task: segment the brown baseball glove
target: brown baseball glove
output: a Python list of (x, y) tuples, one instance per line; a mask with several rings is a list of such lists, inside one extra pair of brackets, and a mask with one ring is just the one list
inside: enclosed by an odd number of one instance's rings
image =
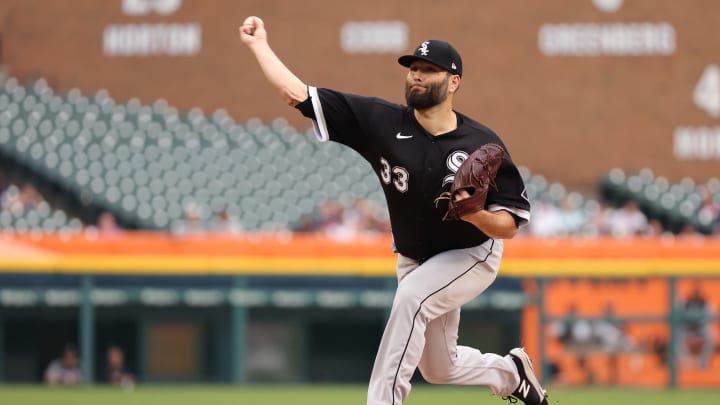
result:
[[(436, 199), (436, 204), (439, 199), (449, 199), (448, 209), (443, 219), (445, 221), (462, 219), (461, 217), (474, 212), (485, 209), (486, 200), (490, 187), (496, 190), (495, 178), (505, 155), (503, 150), (498, 144), (486, 144), (475, 151), (462, 163), (454, 177), (454, 181), (449, 192), (444, 193)], [(464, 190), (471, 196), (458, 200), (458, 193)]]

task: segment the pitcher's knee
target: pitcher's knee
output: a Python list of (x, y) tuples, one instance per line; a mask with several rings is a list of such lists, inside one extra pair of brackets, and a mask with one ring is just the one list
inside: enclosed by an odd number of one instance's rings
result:
[(449, 382), (450, 378), (449, 370), (445, 369), (441, 369), (428, 367), (419, 367), (422, 376), (426, 382), (433, 384), (445, 384)]

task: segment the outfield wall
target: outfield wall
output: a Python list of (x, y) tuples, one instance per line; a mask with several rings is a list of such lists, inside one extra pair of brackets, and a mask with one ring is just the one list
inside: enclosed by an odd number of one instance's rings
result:
[[(161, 233), (129, 233), (111, 237), (76, 235), (2, 235), (0, 266), (0, 348), (0, 378), (13, 382), (37, 379), (43, 364), (66, 339), (79, 341), (86, 372), (100, 382), (104, 346), (113, 339), (121, 342), (132, 351), (129, 362), (142, 381), (288, 382), (363, 381), (370, 366), (394, 292), (394, 256), (389, 248), (391, 240), (385, 237), (338, 242), (320, 236), (200, 235), (179, 237)], [(683, 320), (675, 305), (693, 285), (701, 285), (713, 308), (720, 309), (720, 240), (714, 238), (551, 240), (519, 239), (506, 242), (506, 254), (498, 281), (487, 292), (465, 306), (460, 342), (500, 353), (522, 343), (534, 357), (540, 358), (545, 379), (570, 384), (591, 383), (654, 386), (718, 386), (718, 354), (713, 355), (709, 371), (675, 367), (677, 329)], [(614, 306), (613, 318), (626, 324), (628, 335), (639, 343), (626, 350), (610, 352), (597, 347), (584, 348), (582, 352), (559, 344), (552, 334), (553, 324), (566, 318), (570, 305), (577, 307), (577, 316), (589, 320), (604, 318), (608, 302)], [(663, 339), (669, 361), (662, 363), (650, 340)], [(551, 374), (553, 366), (560, 367), (560, 374)]]

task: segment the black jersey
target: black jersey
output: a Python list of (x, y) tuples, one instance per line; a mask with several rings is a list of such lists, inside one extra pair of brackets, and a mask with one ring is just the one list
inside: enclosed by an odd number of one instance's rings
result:
[[(362, 155), (372, 166), (382, 185), (387, 202), (395, 247), (400, 254), (421, 261), (443, 251), (477, 246), (489, 238), (473, 225), (464, 221), (442, 221), (447, 208), (447, 200), (436, 200), (438, 196), (449, 189), (458, 168), (468, 155), (484, 144), (491, 143), (500, 144), (508, 152), (499, 137), (487, 127), (457, 112), (457, 129), (440, 136), (432, 136), (416, 121), (412, 108), (374, 98), (309, 87), (310, 97), (296, 107), (307, 117), (312, 119), (316, 135), (322, 141), (332, 140), (348, 146)], [(508, 154), (496, 177), (497, 191), (490, 189), (486, 204), (488, 210), (506, 210), (512, 213), (520, 225), (529, 222), (530, 207), (521, 175)]]

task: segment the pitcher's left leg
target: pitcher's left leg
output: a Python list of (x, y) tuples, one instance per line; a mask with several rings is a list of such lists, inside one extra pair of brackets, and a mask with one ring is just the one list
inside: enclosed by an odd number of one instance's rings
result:
[(495, 278), (502, 250), (502, 242), (490, 240), (486, 244), (468, 249), (461, 249), (440, 253), (413, 270), (400, 281), (388, 322), (382, 338), (373, 369), (368, 390), (368, 405), (402, 405), (410, 390), (410, 380), (420, 361), (425, 345), (425, 332), (428, 322), (467, 303), (487, 288)]
[(519, 385), (519, 379), (515, 366), (509, 356), (502, 356), (492, 353), (483, 353), (479, 350), (471, 347), (457, 345), (460, 308), (439, 317), (428, 324), (425, 333), (426, 341), (425, 348), (419, 366), (420, 371), (427, 382), (435, 384), (447, 384), (489, 386), (495, 395), (502, 396), (507, 396)]

